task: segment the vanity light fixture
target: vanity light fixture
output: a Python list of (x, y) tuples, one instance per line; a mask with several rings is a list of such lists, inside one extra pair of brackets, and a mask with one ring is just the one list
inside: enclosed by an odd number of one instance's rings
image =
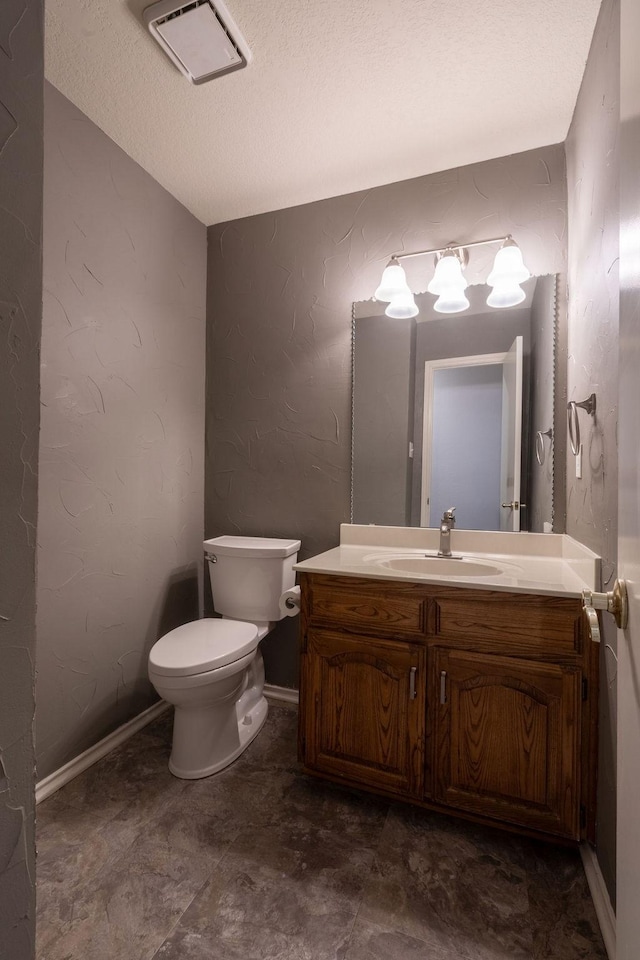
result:
[(449, 247), (437, 256), (434, 276), (427, 286), (427, 291), (438, 296), (434, 309), (441, 313), (457, 313), (466, 310), (470, 305), (465, 293), (468, 284), (463, 275), (463, 264), (464, 252)]
[(519, 285), (532, 275), (524, 264), (520, 249), (513, 239), (508, 237), (496, 254), (492, 271), (487, 279), (487, 284), (493, 288), (486, 302), (490, 306), (500, 308), (514, 306), (523, 301), (526, 295)]
[(396, 319), (409, 319), (418, 315), (419, 311), (412, 293), (408, 289), (407, 292), (402, 292), (394, 295), (386, 309), (385, 314), (390, 317)]
[(415, 317), (419, 312), (406, 279), (405, 272), (394, 255), (386, 266), (379, 286), (374, 295), (377, 301), (390, 303), (385, 311), (386, 315), (399, 319)]
[(427, 287), (428, 292), (438, 296), (433, 308), (439, 313), (459, 313), (470, 307), (465, 291), (468, 285), (463, 273), (468, 257), (468, 248), (492, 244), (501, 244), (495, 258), (492, 270), (486, 282), (493, 288), (486, 302), (490, 307), (507, 308), (522, 302), (526, 295), (519, 285), (532, 275), (524, 264), (521, 251), (511, 235), (472, 242), (463, 247), (452, 244), (445, 248), (394, 254), (386, 266), (379, 286), (374, 295), (375, 299), (390, 304), (385, 310), (385, 315), (396, 318), (411, 318), (419, 313), (399, 260), (435, 254), (435, 272)]

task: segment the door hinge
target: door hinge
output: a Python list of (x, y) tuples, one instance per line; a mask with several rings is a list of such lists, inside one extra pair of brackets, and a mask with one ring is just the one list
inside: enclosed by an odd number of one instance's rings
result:
[(585, 676), (582, 680), (582, 701), (586, 701), (588, 698), (588, 680)]
[(587, 825), (587, 818), (586, 807), (581, 804), (580, 807), (580, 826), (583, 830)]

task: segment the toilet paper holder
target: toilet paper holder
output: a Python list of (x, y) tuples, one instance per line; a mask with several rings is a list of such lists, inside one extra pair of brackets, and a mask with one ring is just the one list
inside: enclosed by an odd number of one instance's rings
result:
[(280, 598), (279, 605), (279, 609), (283, 616), (288, 617), (297, 616), (300, 612), (300, 585), (296, 585), (283, 592)]

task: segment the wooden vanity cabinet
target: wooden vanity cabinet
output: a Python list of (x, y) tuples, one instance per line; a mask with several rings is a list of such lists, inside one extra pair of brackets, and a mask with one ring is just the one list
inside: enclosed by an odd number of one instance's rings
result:
[(537, 833), (575, 840), (592, 835), (594, 822), (597, 661), (585, 631), (579, 599), (507, 594), (503, 592), (313, 574), (302, 574), (300, 715), (299, 754), (310, 773), (432, 807)]
[(313, 705), (307, 716), (305, 762), (316, 770), (416, 798), (422, 798), (424, 766), (423, 734), (425, 721), (426, 686), (426, 651), (416, 645), (402, 641), (387, 641), (368, 636), (354, 637), (333, 631), (311, 629), (307, 639), (307, 688), (313, 691)]
[(435, 760), (434, 799), (445, 805), (548, 832), (578, 838), (580, 827), (577, 788), (579, 784), (579, 703), (581, 676), (577, 667), (450, 649), (434, 648), (434, 688), (441, 689), (434, 706)]

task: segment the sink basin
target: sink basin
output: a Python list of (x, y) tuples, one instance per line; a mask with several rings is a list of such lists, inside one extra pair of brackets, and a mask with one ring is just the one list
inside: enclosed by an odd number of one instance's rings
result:
[(363, 558), (366, 562), (370, 562), (387, 569), (427, 576), (446, 576), (467, 578), (495, 576), (505, 573), (503, 566), (499, 567), (490, 562), (474, 558), (456, 557), (448, 558), (431, 555), (401, 554), (378, 554)]

